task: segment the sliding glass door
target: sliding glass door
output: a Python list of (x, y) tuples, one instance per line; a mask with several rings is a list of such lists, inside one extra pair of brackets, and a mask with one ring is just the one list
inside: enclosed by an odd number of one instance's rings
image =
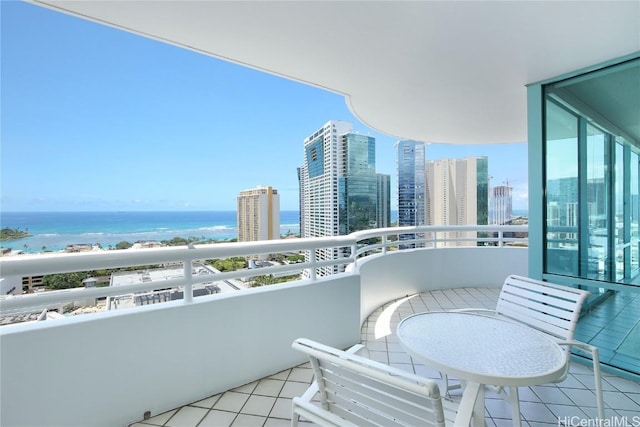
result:
[(640, 58), (618, 66), (544, 85), (543, 168), (543, 278), (556, 283), (581, 287), (590, 290), (591, 296), (583, 308), (583, 314), (576, 331), (576, 338), (599, 347), (602, 363), (640, 377), (640, 360), (637, 356), (640, 351), (640, 174)]

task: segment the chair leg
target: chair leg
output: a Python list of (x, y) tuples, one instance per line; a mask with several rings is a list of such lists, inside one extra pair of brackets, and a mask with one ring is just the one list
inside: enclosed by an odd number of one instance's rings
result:
[(604, 403), (603, 398), (602, 383), (600, 370), (599, 351), (598, 347), (578, 341), (571, 341), (569, 344), (583, 351), (590, 353), (592, 357), (595, 390), (597, 403), (598, 425), (602, 425), (605, 419)]
[(594, 375), (595, 388), (597, 403), (597, 407), (599, 423), (602, 423), (605, 418), (601, 376), (600, 372), (599, 351), (597, 347), (594, 347), (591, 352), (592, 356)]
[(443, 379), (444, 384), (443, 388), (445, 392), (445, 396), (450, 397), (451, 397), (450, 391), (453, 390), (462, 388), (462, 384), (458, 384), (450, 385), (449, 382), (448, 374), (440, 372)]

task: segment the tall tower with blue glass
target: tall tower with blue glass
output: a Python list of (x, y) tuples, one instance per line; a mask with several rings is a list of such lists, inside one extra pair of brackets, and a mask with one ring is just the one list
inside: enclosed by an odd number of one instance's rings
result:
[[(426, 186), (426, 151), (424, 143), (415, 141), (404, 140), (396, 142), (397, 156), (398, 188), (398, 226), (414, 226), (425, 225), (426, 217), (425, 204), (427, 199)], [(400, 240), (411, 240), (417, 236), (412, 235), (401, 235)]]
[(340, 151), (344, 154), (338, 157), (339, 166), (338, 189), (339, 217), (339, 235), (349, 234), (356, 231), (374, 228), (377, 226), (377, 180), (375, 168), (375, 141), (374, 137), (351, 133), (342, 136)]

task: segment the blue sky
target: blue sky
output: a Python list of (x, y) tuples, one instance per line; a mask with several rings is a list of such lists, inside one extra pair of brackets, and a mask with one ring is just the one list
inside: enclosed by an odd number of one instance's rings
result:
[[(281, 193), (281, 210), (298, 209), (298, 185), (296, 168), (303, 163), (303, 139), (329, 120), (351, 121), (356, 131), (376, 137), (377, 172), (392, 175), (392, 198), (397, 206), (396, 154), (393, 146), (398, 138), (373, 131), (353, 117), (341, 95), (271, 75), (22, 2), (1, 0), (1, 189), (0, 209), (6, 211), (219, 210), (234, 210), (238, 192), (261, 185), (274, 187)], [(488, 156), (493, 186), (508, 181), (514, 188), (514, 210), (527, 208), (527, 152), (525, 143), (487, 145), (430, 144), (427, 149), (427, 159)]]

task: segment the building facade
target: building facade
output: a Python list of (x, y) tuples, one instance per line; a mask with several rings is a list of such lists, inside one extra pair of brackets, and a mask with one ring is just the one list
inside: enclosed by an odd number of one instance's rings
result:
[(339, 214), (338, 223), (339, 235), (345, 235), (353, 232), (377, 227), (377, 178), (375, 168), (375, 138), (369, 136), (351, 133), (347, 133), (338, 138), (338, 197)]
[[(376, 228), (378, 223), (378, 180), (375, 170), (375, 139), (369, 136), (353, 133), (352, 123), (341, 121), (330, 121), (304, 140), (304, 162), (299, 171), (301, 217), (301, 237), (318, 237), (344, 235), (360, 230)], [(328, 260), (349, 256), (348, 249), (338, 249), (330, 248), (316, 251), (315, 255), (317, 260)], [(320, 267), (316, 273), (322, 276), (344, 271), (344, 266)]]
[(237, 199), (237, 215), (238, 237), (238, 242), (280, 239), (280, 203), (278, 191), (270, 187), (265, 187), (259, 186), (258, 188), (241, 191)]
[(390, 175), (382, 174), (376, 174), (377, 180), (377, 221), (377, 227), (380, 228), (389, 227), (391, 224), (391, 205), (390, 201), (391, 197), (391, 179)]
[[(443, 159), (426, 162), (426, 191), (427, 195), (425, 224), (430, 225), (469, 225), (473, 224), (484, 225), (488, 224), (488, 159), (484, 157), (469, 157), (461, 159)], [(476, 238), (465, 232), (450, 232), (448, 237), (467, 238)], [(464, 246), (475, 243), (462, 241), (454, 243), (457, 246)]]
[(426, 148), (425, 144), (421, 142), (404, 140), (396, 143), (397, 157), (398, 189), (398, 226), (417, 226), (425, 224), (425, 205), (427, 197), (425, 182), (425, 176)]
[[(425, 182), (426, 145), (422, 142), (406, 140), (396, 142), (397, 169), (398, 179), (398, 226), (416, 226), (425, 225), (426, 204), (427, 196)], [(399, 240), (411, 240), (424, 238), (425, 234), (404, 234), (399, 236)], [(424, 246), (423, 243), (409, 243), (399, 246), (404, 249)]]
[(513, 189), (507, 185), (501, 186), (492, 187), (490, 191), (489, 208), (489, 224), (502, 225), (510, 223), (512, 219), (512, 193)]

